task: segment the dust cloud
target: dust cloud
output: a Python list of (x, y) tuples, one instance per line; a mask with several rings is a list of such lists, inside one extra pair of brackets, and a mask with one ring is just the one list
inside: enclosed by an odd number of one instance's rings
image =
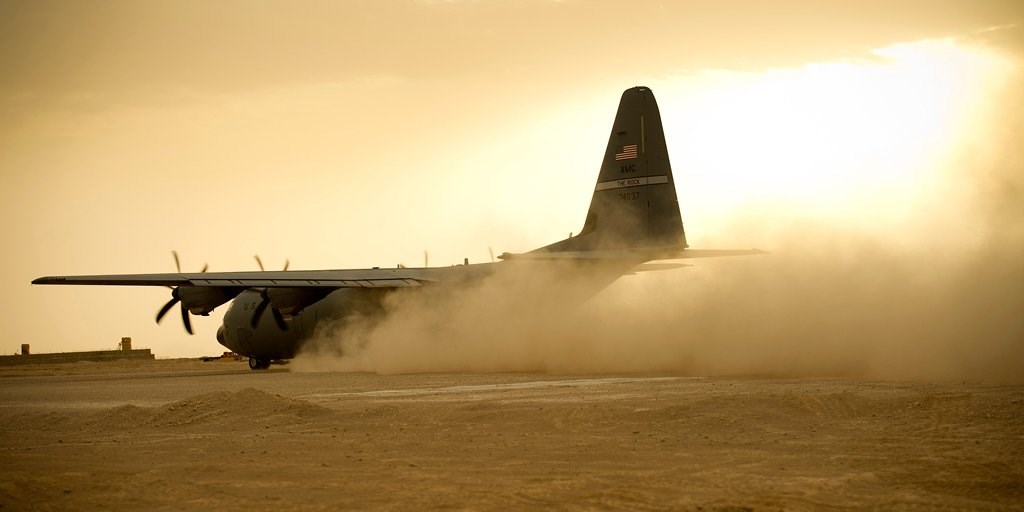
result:
[(381, 322), (355, 317), (327, 325), (292, 364), (296, 371), (342, 370), (386, 373), (532, 371), (555, 372), (671, 372), (698, 375), (767, 375), (789, 377), (834, 377), (897, 380), (949, 380), (1024, 381), (1024, 189), (1024, 101), (1011, 93), (982, 131), (944, 164), (937, 164), (908, 218), (893, 219), (873, 213), (872, 204), (865, 204), (854, 221), (820, 220), (810, 212), (799, 215), (752, 209), (735, 214), (730, 240), (749, 240), (772, 253), (765, 256), (686, 261), (688, 268), (623, 276), (577, 307), (570, 304), (591, 291), (580, 288), (587, 280), (567, 280), (563, 269), (529, 265), (496, 274), (469, 287), (446, 291), (432, 290), (389, 296), (384, 306), (389, 313)]

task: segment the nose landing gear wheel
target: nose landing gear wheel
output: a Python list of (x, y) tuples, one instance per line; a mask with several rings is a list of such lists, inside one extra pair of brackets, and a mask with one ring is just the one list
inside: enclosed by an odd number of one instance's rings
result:
[(270, 365), (270, 360), (262, 360), (250, 357), (248, 361), (250, 369), (255, 370), (261, 370), (268, 369)]

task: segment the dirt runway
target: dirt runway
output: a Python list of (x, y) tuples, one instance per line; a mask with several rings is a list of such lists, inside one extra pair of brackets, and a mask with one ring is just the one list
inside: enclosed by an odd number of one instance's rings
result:
[(394, 375), (290, 372), (287, 367), (252, 373), (244, 363), (173, 361), (94, 363), (0, 368), (0, 505), (3, 510), (212, 510), (463, 509), (786, 510), (852, 509), (1019, 510), (1024, 506), (1024, 386), (969, 383), (904, 383), (637, 375), (458, 374)]

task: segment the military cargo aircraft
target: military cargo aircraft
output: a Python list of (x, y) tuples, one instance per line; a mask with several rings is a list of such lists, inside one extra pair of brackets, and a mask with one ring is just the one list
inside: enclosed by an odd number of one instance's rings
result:
[(292, 358), (313, 335), (317, 322), (344, 317), (354, 312), (379, 310), (384, 297), (396, 291), (461, 286), (503, 273), (522, 272), (527, 276), (543, 268), (545, 274), (567, 277), (550, 281), (551, 289), (586, 284), (578, 301), (653, 260), (760, 254), (758, 250), (691, 250), (687, 244), (658, 106), (650, 88), (636, 86), (623, 92), (583, 227), (577, 234), (538, 249), (518, 254), (503, 253), (497, 262), (439, 267), (320, 270), (213, 272), (143, 274), (39, 277), (32, 284), (81, 285), (165, 286), (171, 288), (171, 300), (157, 313), (158, 322), (178, 304), (186, 331), (192, 334), (190, 315), (207, 315), (221, 305), (231, 302), (216, 335), (218, 341), (227, 348), (248, 358), (251, 369), (267, 369), (272, 361)]

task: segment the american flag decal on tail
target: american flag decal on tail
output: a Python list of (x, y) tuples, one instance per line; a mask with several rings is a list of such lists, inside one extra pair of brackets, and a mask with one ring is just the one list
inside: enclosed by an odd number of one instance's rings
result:
[(637, 158), (638, 155), (637, 150), (637, 144), (632, 144), (630, 145), (624, 145), (621, 150), (621, 151), (615, 154), (615, 160), (617, 161), (633, 159)]

